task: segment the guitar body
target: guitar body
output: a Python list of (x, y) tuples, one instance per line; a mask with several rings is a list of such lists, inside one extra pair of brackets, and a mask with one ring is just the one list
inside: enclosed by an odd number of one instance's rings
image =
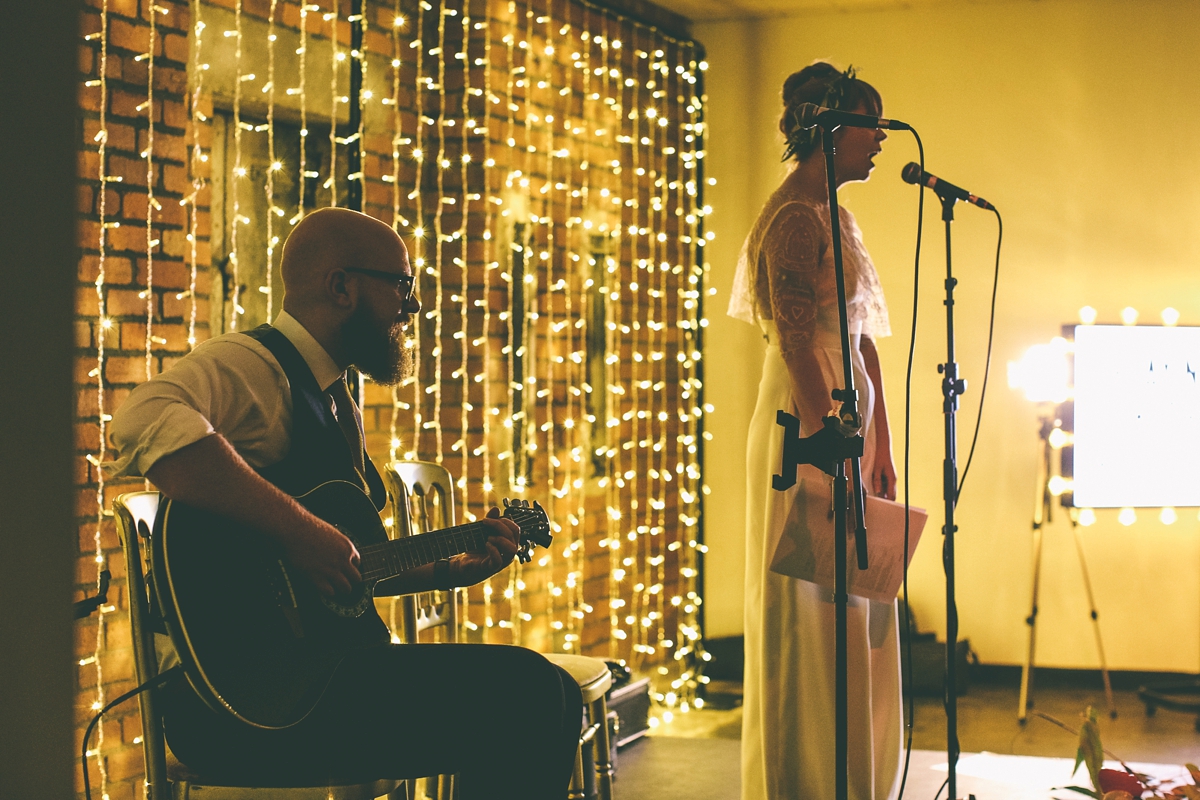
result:
[[(153, 537), (154, 583), (169, 630), (193, 689), (215, 710), (227, 712), (255, 727), (274, 729), (292, 726), (308, 715), (323, 694), (340, 662), (352, 650), (388, 642), (390, 637), (372, 602), (373, 583), (363, 583), (351, 597), (327, 602), (304, 575), (287, 565), (281, 546), (254, 529), (168, 499), (160, 507)], [(372, 501), (354, 484), (337, 481), (320, 485), (297, 500), (311, 512), (342, 530), (359, 547), (388, 541)]]

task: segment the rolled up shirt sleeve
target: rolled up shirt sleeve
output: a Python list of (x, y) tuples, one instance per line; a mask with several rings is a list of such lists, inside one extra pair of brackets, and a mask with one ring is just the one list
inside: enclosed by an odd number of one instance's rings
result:
[(109, 434), (117, 459), (105, 468), (111, 477), (143, 476), (158, 460), (215, 433), (223, 435), (253, 468), (275, 463), (286, 455), (291, 412), (290, 391), (281, 368), (265, 347), (250, 337), (234, 334), (207, 341), (167, 371), (136, 387), (114, 415)]

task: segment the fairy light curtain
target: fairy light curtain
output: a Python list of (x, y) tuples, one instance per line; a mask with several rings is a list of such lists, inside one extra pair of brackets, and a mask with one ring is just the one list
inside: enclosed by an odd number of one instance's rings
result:
[[(555, 545), (485, 585), (462, 591), (464, 638), (627, 659), (634, 668), (655, 675), (661, 718), (696, 705), (703, 660), (698, 582), (702, 537), (704, 415), (702, 343), (705, 281), (703, 69), (701, 48), (593, 4), (572, 0), (432, 0), (368, 3), (361, 15), (347, 2), (166, 2), (131, 18), (98, 0), (83, 23), (94, 68), (84, 82), (87, 185), (98, 190), (81, 237), (81, 297), (95, 298), (80, 314), (93, 367), (81, 384), (81, 455), (90, 463), (85, 486), (95, 511), (80, 518), (84, 556), (102, 570), (119, 550), (112, 534), (111, 498), (143, 484), (103, 480), (106, 422), (126, 391), (211, 334), (252, 327), (276, 314), (282, 299), (275, 276), (283, 238), (308, 210), (362, 198), (363, 210), (392, 224), (408, 244), (424, 309), (412, 337), (420, 355), (417, 375), (399, 387), (364, 386), (368, 448), (375, 459), (418, 459), (442, 462), (456, 479), (460, 516), (473, 520), (505, 496), (539, 500), (554, 523)], [(87, 705), (100, 704), (128, 675), (103, 671), (118, 649), (101, 619), (79, 654)], [(105, 755), (137, 743), (99, 739), (93, 752), (101, 787), (108, 785)], [(219, 147), (214, 134), (221, 113), (232, 128)], [(117, 75), (107, 58), (140, 65)], [(349, 78), (359, 63), (365, 67), (361, 86)], [(360, 111), (357, 129), (348, 126), (352, 104)]]
[[(371, 452), (441, 462), (455, 476), (465, 514), (474, 518), (504, 495), (541, 500), (555, 525), (556, 543), (527, 566), (465, 594), (467, 631), (489, 641), (511, 641), (546, 650), (610, 655), (664, 675), (660, 700), (669, 707), (691, 700), (701, 660), (697, 582), (703, 428), (701, 337), (704, 284), (702, 58), (696, 46), (581, 2), (480, 2), (392, 8), (392, 52), (393, 146), (385, 159), (366, 159), (388, 169), (375, 179), (392, 190), (388, 199), (365, 174), (367, 211), (394, 223), (410, 245), (422, 300), (419, 373), (393, 392), (368, 391), (368, 407), (377, 422)], [(411, 117), (400, 109), (411, 98)]]

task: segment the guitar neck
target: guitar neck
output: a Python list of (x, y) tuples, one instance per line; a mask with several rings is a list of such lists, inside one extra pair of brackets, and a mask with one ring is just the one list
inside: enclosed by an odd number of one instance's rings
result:
[(476, 522), (427, 533), (397, 539), (360, 548), (360, 574), (365, 581), (382, 581), (413, 569), (466, 552), (482, 549), (488, 537), (488, 527), (482, 523)]

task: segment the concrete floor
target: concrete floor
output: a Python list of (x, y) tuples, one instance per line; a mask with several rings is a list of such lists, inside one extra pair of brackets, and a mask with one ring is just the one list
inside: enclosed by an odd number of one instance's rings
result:
[[(620, 751), (615, 794), (619, 800), (733, 800), (739, 798), (741, 708), (735, 705), (737, 685), (722, 687), (730, 694), (717, 698), (706, 709), (676, 716), (672, 723), (660, 725), (652, 734)], [(1115, 692), (1116, 720), (1108, 716), (1103, 692), (1098, 689), (1052, 687), (1039, 689), (1034, 693), (1035, 709), (1077, 730), (1083, 710), (1093, 704), (1101, 714), (1101, 734), (1106, 749), (1125, 761), (1176, 765), (1200, 760), (1200, 734), (1194, 729), (1195, 717), (1163, 710), (1148, 718), (1134, 691)], [(1075, 736), (1033, 713), (1024, 727), (1016, 721), (1017, 691), (1016, 687), (976, 685), (959, 700), (959, 739), (962, 752), (1073, 759), (1076, 747)], [(945, 717), (940, 699), (918, 698), (913, 731), (913, 755), (905, 797), (915, 800), (931, 800), (946, 776), (945, 765), (946, 731)], [(1013, 800), (1019, 797), (1050, 797), (1045, 793), (1023, 794), (984, 779), (968, 775), (959, 779), (959, 794), (975, 793), (978, 800)], [(722, 698), (733, 708), (714, 709)]]

